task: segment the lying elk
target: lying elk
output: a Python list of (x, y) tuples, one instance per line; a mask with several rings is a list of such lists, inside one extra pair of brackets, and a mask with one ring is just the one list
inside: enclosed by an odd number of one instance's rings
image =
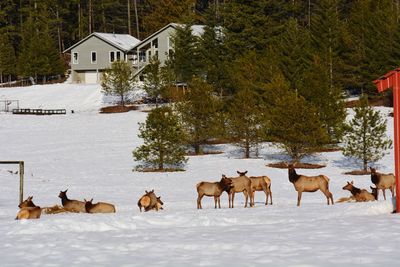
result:
[(297, 206), (300, 206), (301, 197), (303, 192), (314, 192), (320, 189), (325, 196), (326, 196), (327, 200), (327, 204), (329, 205), (329, 199), (333, 206), (333, 196), (329, 189), (329, 179), (326, 175), (310, 176), (301, 175), (297, 174), (292, 164), (289, 164), (288, 168), (288, 172), (289, 180), (294, 185), (295, 189), (298, 193), (298, 197)]
[(228, 195), (232, 187), (232, 179), (228, 178), (223, 175), (220, 181), (218, 182), (201, 182), (196, 185), (197, 193), (198, 191), (197, 205), (197, 209), (202, 209), (201, 201), (204, 195), (205, 196), (214, 197), (215, 206), (215, 210), (217, 208), (217, 204), (218, 202), (218, 207), (221, 208), (220, 201), (220, 197), (221, 195), (224, 191), (228, 193)]
[(369, 187), (372, 189), (372, 193), (371, 193), (364, 189), (360, 189), (354, 186), (354, 181), (350, 182), (346, 182), (348, 183), (341, 189), (350, 191), (356, 202), (362, 202), (373, 201), (377, 200), (377, 188)]
[(85, 204), (85, 209), (87, 213), (115, 213), (116, 211), (115, 206), (112, 204), (107, 203), (103, 202), (99, 202), (95, 204), (91, 203), (93, 202), (93, 198), (89, 201), (88, 201), (85, 199), (84, 198)]
[(66, 194), (68, 189), (64, 191), (60, 191), (59, 196), (60, 199), (61, 197), (61, 201), (63, 206), (66, 211), (75, 212), (86, 212), (85, 206), (85, 202), (83, 202), (81, 201), (68, 199), (67, 194)]
[[(229, 208), (233, 208), (234, 206), (234, 201), (235, 193), (239, 192), (243, 192), (245, 196), (245, 206), (243, 207), (247, 207), (248, 201), (249, 196), (250, 198), (250, 207), (254, 207), (252, 184), (251, 179), (246, 176), (247, 172), (248, 171), (242, 172), (236, 171), (239, 175), (239, 177), (229, 177), (232, 181), (232, 188), (230, 189), (229, 196)], [(224, 174), (223, 177), (227, 177)]]
[(142, 207), (143, 207), (145, 212), (149, 211), (150, 210), (157, 210), (155, 211), (161, 210), (164, 208), (162, 207), (164, 203), (161, 201), (161, 197), (157, 197), (154, 192), (154, 189), (150, 191), (151, 192), (145, 191), (145, 194), (139, 199), (138, 203), (137, 203), (141, 213), (142, 211)]
[(271, 181), (269, 177), (267, 176), (250, 176), (249, 178), (251, 179), (252, 185), (252, 194), (253, 198), (252, 200), (254, 204), (254, 199), (255, 191), (264, 191), (264, 192), (266, 196), (266, 200), (265, 205), (268, 205), (268, 198), (270, 198), (270, 203), (272, 206), (272, 198), (271, 185)]
[(395, 177), (392, 173), (386, 174), (376, 172), (375, 168), (370, 167), (371, 173), (371, 182), (375, 185), (378, 190), (381, 189), (383, 193), (384, 198), (386, 201), (386, 197), (385, 190), (389, 188), (392, 194), (392, 198), (394, 195), (394, 191), (396, 183)]
[(41, 215), (41, 211), (42, 211), (40, 207), (35, 205), (32, 200), (33, 196), (29, 196), (28, 198), (19, 204), (20, 211), (18, 213), (15, 219), (17, 220), (24, 219), (39, 219)]

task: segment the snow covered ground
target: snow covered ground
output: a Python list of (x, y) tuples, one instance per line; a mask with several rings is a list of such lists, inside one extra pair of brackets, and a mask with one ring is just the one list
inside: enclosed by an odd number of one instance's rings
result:
[[(0, 99), (18, 99), (22, 108), (65, 108), (76, 112), (58, 116), (39, 116), (0, 114), (0, 160), (25, 160), (25, 197), (32, 194), (34, 203), (43, 207), (59, 204), (58, 191), (68, 189), (68, 196), (73, 199), (94, 198), (94, 202), (101, 201), (114, 203), (118, 211), (114, 214), (70, 214), (44, 215), (38, 220), (14, 220), (18, 207), (19, 176), (8, 172), (17, 170), (17, 166), (0, 165), (0, 266), (249, 266), (399, 266), (400, 216), (391, 214), (393, 206), (390, 200), (367, 203), (345, 203), (327, 207), (325, 198), (320, 192), (303, 194), (302, 207), (296, 207), (297, 194), (288, 179), (286, 170), (270, 168), (264, 164), (285, 160), (278, 150), (266, 143), (262, 148), (261, 158), (244, 160), (235, 146), (220, 145), (215, 148), (224, 154), (190, 157), (185, 172), (167, 173), (149, 173), (131, 172), (135, 165), (131, 155), (132, 150), (142, 142), (137, 136), (139, 123), (145, 121), (146, 113), (136, 111), (120, 114), (100, 114), (96, 111), (103, 105), (103, 97), (98, 86), (60, 84), (19, 88), (0, 88)], [(225, 192), (221, 199), (222, 209), (214, 210), (212, 198), (203, 197), (203, 210), (197, 210), (195, 185), (200, 181), (217, 181), (223, 174), (234, 176), (237, 170), (248, 170), (248, 175), (268, 175), (272, 180), (273, 206), (263, 206), (265, 196), (260, 192), (256, 192), (256, 208), (245, 208), (243, 195), (237, 195), (235, 209), (229, 209)], [(343, 157), (340, 152), (320, 153), (305, 161), (326, 164), (327, 168), (297, 171), (303, 174), (324, 174), (331, 178), (330, 188), (336, 200), (350, 194), (341, 189), (347, 181), (354, 180), (357, 187), (368, 188), (371, 184), (369, 176), (346, 176), (343, 172), (359, 168), (356, 164)], [(145, 190), (154, 189), (165, 203), (163, 212), (140, 213), (136, 203)], [(393, 152), (377, 163), (377, 170), (384, 172), (393, 172)], [(392, 120), (388, 117), (388, 132), (392, 135)], [(386, 114), (390, 110), (381, 108)]]

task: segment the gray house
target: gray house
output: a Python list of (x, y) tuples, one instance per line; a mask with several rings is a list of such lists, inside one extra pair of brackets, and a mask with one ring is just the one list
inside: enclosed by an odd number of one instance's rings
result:
[(88, 36), (64, 51), (64, 53), (71, 53), (71, 68), (72, 82), (77, 83), (99, 83), (101, 77), (101, 73), (106, 69), (111, 67), (112, 62), (119, 60), (123, 60), (132, 64), (133, 54), (132, 49), (141, 42), (132, 36), (127, 34), (119, 34), (94, 32)]
[[(133, 53), (132, 62), (136, 75), (140, 74), (148, 63), (150, 59), (155, 55), (163, 65), (168, 58), (171, 50), (173, 50), (172, 38), (176, 31), (177, 27), (182, 27), (185, 25), (174, 23), (170, 23), (156, 32), (152, 34), (143, 40), (133, 48), (131, 52)], [(201, 36), (204, 32), (204, 25), (193, 25), (191, 27), (193, 35), (197, 36)]]

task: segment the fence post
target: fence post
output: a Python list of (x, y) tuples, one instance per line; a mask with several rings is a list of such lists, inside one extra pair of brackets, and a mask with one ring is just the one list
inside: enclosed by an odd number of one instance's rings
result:
[(19, 163), (20, 183), (20, 191), (19, 189), (20, 193), (19, 196), (20, 204), (23, 200), (23, 193), (24, 177), (24, 161), (20, 161)]

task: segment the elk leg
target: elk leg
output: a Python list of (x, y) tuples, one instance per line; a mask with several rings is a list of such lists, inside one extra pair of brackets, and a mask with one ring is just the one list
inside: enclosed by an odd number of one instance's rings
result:
[[(248, 202), (248, 196), (249, 198), (248, 193), (245, 189), (243, 192), (243, 193), (245, 197), (245, 206), (244, 206), (246, 209)], [(250, 201), (251, 203), (251, 200)]]
[(221, 208), (220, 201), (220, 197), (221, 196), (217, 197), (218, 203), (219, 210)]
[(268, 190), (269, 191), (270, 203), (271, 206), (273, 204), (272, 199), (272, 192), (270, 186)]
[(217, 206), (217, 198), (218, 197), (214, 196), (215, 208), (216, 210)]
[(235, 192), (233, 192), (232, 195), (231, 204), (231, 208), (234, 208), (234, 202)]
[(382, 189), (384, 198), (385, 201), (386, 199), (385, 189)]
[(203, 195), (200, 195), (199, 193), (197, 200), (197, 209), (202, 209), (201, 202)]
[(301, 197), (302, 195), (302, 191), (298, 191), (298, 197), (297, 206), (300, 206)]

